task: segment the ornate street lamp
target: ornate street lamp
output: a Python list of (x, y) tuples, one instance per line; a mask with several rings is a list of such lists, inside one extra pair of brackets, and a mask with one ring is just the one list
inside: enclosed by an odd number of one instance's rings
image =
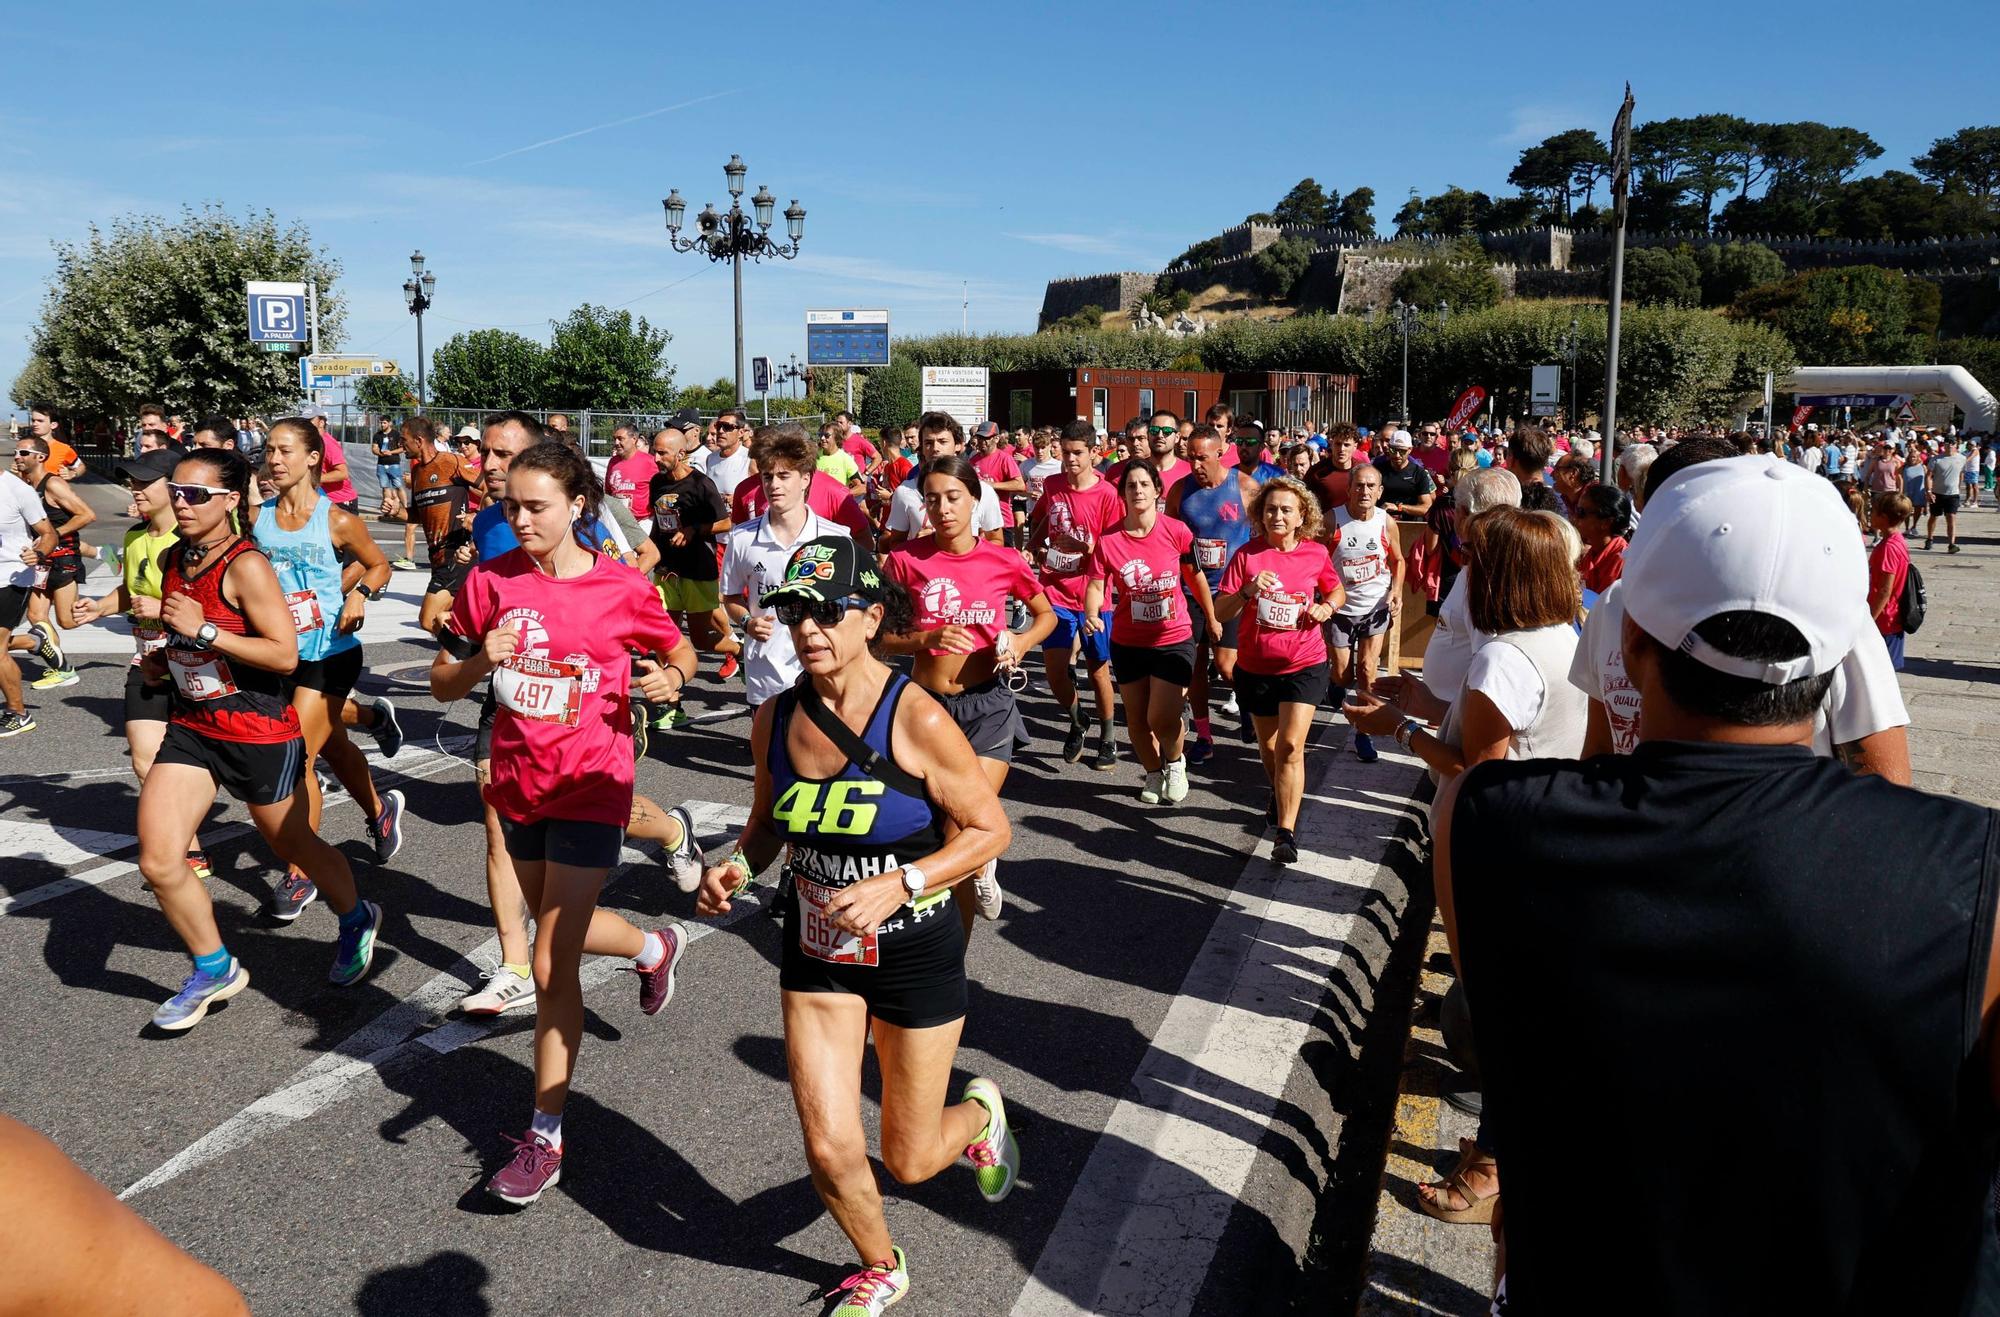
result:
[(433, 304), (436, 275), (426, 270), (424, 257), (420, 249), (411, 255), (411, 277), (402, 285), (407, 308), (415, 318), (417, 330), (417, 361), (418, 413), (422, 412), (427, 401), (426, 386), (426, 363), (423, 338), (423, 314)]
[(746, 214), (741, 203), (748, 168), (734, 153), (724, 169), (731, 201), (730, 210), (719, 213), (708, 203), (696, 218), (696, 233), (688, 238), (681, 237), (687, 205), (676, 188), (662, 201), (671, 245), (678, 252), (700, 251), (714, 261), (729, 261), (733, 267), (735, 342), (735, 385), (739, 405), (744, 399), (743, 261), (771, 258), (795, 259), (800, 249), (806, 212), (795, 199), (783, 213), (789, 242), (779, 241), (768, 234), (774, 221), (775, 197), (763, 186), (751, 199), (751, 212)]

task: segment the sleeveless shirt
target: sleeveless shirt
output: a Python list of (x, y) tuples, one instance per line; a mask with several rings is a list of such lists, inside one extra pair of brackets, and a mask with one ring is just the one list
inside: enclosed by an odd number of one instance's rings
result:
[(320, 493), (305, 524), (297, 531), (285, 531), (278, 521), (277, 499), (262, 503), (252, 532), (257, 546), (271, 560), (296, 628), (300, 662), (317, 661), (360, 645), (358, 635), (341, 633), (337, 628), (345, 599), (340, 558), (330, 535), (331, 500)]
[[(285, 679), (280, 673), (230, 661), (225, 655), (192, 639), (170, 633), (165, 648), (169, 675), (174, 685), (170, 721), (224, 742), (276, 744), (301, 736), (300, 724), (287, 696)], [(239, 635), (251, 634), (245, 617), (221, 595), (226, 571), (244, 554), (257, 552), (248, 539), (240, 538), (195, 575), (189, 577), (184, 566), (185, 544), (176, 545), (167, 556), (163, 597), (186, 593), (201, 605), (205, 619), (222, 632)]]
[[(52, 527), (62, 525), (71, 518), (68, 512), (50, 502), (46, 494), (46, 484), (54, 477), (50, 473), (34, 486), (34, 490), (44, 509), (45, 515)], [(79, 551), (79, 535), (75, 532), (58, 535), (58, 547), (49, 554), (49, 558), (74, 557)]]
[(1194, 562), (1204, 573), (1212, 590), (1218, 585), (1229, 558), (1253, 536), (1254, 531), (1242, 498), (1235, 469), (1225, 469), (1221, 483), (1212, 488), (1201, 488), (1190, 479), (1181, 487), (1180, 517), (1192, 530)]

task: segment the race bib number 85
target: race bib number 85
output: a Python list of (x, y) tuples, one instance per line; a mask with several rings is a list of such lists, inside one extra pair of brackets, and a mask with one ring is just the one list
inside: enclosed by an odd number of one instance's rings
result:
[(493, 672), (493, 689), (500, 705), (518, 716), (538, 721), (575, 725), (579, 718), (581, 695), (581, 665), (516, 654)]

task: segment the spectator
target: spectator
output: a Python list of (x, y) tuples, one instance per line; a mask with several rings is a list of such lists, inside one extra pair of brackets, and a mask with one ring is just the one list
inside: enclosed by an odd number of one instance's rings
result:
[(1573, 451), (1557, 462), (1554, 471), (1554, 487), (1561, 500), (1563, 512), (1573, 520), (1583, 491), (1598, 482), (1599, 476), (1598, 468), (1592, 459)]
[(376, 463), (380, 496), (380, 516), (382, 520), (407, 519), (407, 510), (405, 501), (404, 454), (401, 435), (388, 416), (379, 417), (376, 431), (371, 437), (371, 447)]
[(1622, 575), (1624, 556), (1632, 529), (1631, 500), (1617, 488), (1599, 483), (1589, 485), (1579, 497), (1574, 522), (1585, 549), (1578, 565), (1583, 587), (1596, 596), (1606, 590)]
[(1469, 558), (1469, 533), (1473, 520), (1494, 506), (1520, 507), (1521, 485), (1511, 472), (1503, 468), (1491, 468), (1460, 479), (1453, 487), (1451, 503), (1451, 533), (1446, 542), (1460, 566), (1441, 593), (1437, 623), (1425, 651), (1421, 679), (1433, 701), (1427, 705), (1428, 721), (1441, 723), (1444, 710), (1456, 699), (1475, 650), (1490, 637), (1472, 627), (1464, 567)]
[[(1810, 753), (1813, 716), (1866, 625), (1851, 601), (1865, 589), (1866, 566), (1839, 500), (1817, 480), (1781, 462), (1706, 462), (1660, 488), (1627, 557), (1623, 643), (1641, 707), (1642, 739), (1633, 755), (1481, 765), (1443, 786), (1433, 811), (1437, 900), (1472, 1013), (1490, 1131), (1507, 1159), (1502, 1299), (1524, 1311), (1947, 1313), (1976, 1311), (1991, 1294), (1994, 1075), (1985, 1046), (1996, 1022), (1994, 908), (2000, 880), (1993, 812), (1851, 773)], [(1645, 1146), (1644, 1187), (1607, 1212), (1578, 1197), (1573, 1099), (1591, 1093), (1594, 1119)], [(1770, 1195), (1770, 1168), (1786, 1168), (1782, 1202)]]
[(1877, 495), (1871, 510), (1872, 528), (1880, 538), (1869, 555), (1869, 611), (1886, 645), (1894, 671), (1903, 671), (1905, 634), (1902, 623), (1901, 599), (1910, 566), (1910, 555), (1902, 527), (1915, 516), (1906, 496), (1895, 492)]
[(1417, 444), (1413, 451), (1414, 460), (1430, 474), (1434, 481), (1448, 483), (1449, 466), (1453, 450), (1444, 437), (1441, 426), (1435, 422), (1421, 426)]
[(1929, 510), (1924, 543), (1926, 551), (1932, 548), (1938, 519), (1941, 515), (1946, 523), (1948, 554), (1956, 554), (1961, 551), (1956, 539), (1956, 519), (1966, 482), (1968, 458), (1959, 452), (1957, 441), (1946, 437), (1940, 443), (1937, 455), (1931, 458), (1926, 468)]
[(1436, 495), (1436, 488), (1429, 472), (1414, 460), (1412, 439), (1407, 431), (1397, 430), (1389, 437), (1387, 450), (1372, 463), (1383, 477), (1382, 509), (1396, 519), (1421, 519), (1428, 511)]
[(1506, 467), (1515, 475), (1521, 486), (1521, 507), (1530, 510), (1559, 511), (1559, 503), (1554, 492), (1546, 483), (1545, 472), (1554, 454), (1554, 445), (1545, 431), (1535, 426), (1524, 426), (1516, 429), (1508, 438)]

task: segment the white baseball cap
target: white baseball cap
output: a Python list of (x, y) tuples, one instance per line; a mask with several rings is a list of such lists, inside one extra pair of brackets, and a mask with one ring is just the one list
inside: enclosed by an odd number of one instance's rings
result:
[[(1830, 672), (1852, 651), (1869, 619), (1864, 606), (1868, 585), (1867, 559), (1855, 518), (1831, 483), (1795, 465), (1761, 454), (1701, 463), (1674, 475), (1651, 497), (1625, 556), (1621, 594), (1631, 620), (1661, 644), (1683, 651), (1711, 669), (1776, 685)], [(1708, 618), (1736, 610), (1779, 617), (1795, 626), (1808, 641), (1806, 655), (1772, 663), (1724, 654), (1694, 632)]]

